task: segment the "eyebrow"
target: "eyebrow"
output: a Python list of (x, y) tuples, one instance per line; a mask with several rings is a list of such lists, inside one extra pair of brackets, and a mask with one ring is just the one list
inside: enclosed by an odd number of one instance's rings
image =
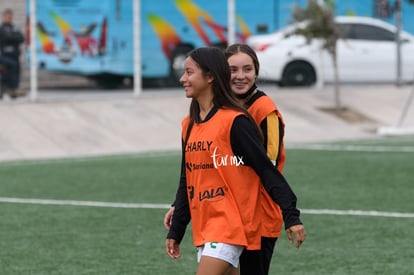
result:
[[(240, 66), (244, 68), (245, 67), (254, 67), (254, 65), (252, 64), (246, 64), (248, 65), (244, 65)], [(231, 68), (238, 68), (239, 66), (234, 65), (230, 65)]]

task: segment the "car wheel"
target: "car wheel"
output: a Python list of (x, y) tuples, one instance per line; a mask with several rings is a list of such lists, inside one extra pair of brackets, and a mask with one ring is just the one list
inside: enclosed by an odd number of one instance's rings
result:
[(314, 69), (309, 63), (303, 62), (295, 62), (287, 65), (283, 72), (282, 79), (280, 86), (310, 86), (316, 83), (316, 74)]
[(184, 71), (184, 65), (187, 54), (194, 48), (187, 46), (179, 46), (174, 50), (172, 56), (171, 54), (170, 64), (171, 68), (170, 69), (170, 77), (171, 81), (175, 83), (179, 83), (179, 79), (180, 79)]

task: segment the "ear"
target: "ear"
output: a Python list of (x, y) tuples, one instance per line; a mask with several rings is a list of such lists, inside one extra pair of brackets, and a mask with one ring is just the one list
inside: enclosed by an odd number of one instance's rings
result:
[(213, 79), (215, 79), (213, 75), (210, 73), (208, 73), (207, 77), (209, 85), (210, 84), (215, 80)]

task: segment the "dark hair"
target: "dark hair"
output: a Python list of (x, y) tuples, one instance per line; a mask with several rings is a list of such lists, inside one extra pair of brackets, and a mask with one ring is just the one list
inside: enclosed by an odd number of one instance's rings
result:
[(12, 16), (13, 12), (12, 9), (8, 8), (7, 8), (3, 11), (3, 15), (7, 14), (11, 14)]
[[(221, 107), (224, 106), (247, 113), (244, 107), (241, 106), (231, 91), (230, 82), (231, 72), (223, 51), (215, 47), (201, 47), (191, 51), (188, 55), (190, 57), (195, 61), (202, 71), (204, 75), (210, 74), (214, 79), (212, 83), (212, 87), (214, 96), (213, 98), (214, 104)], [(192, 100), (190, 108), (190, 117), (194, 120), (198, 115), (200, 110), (197, 100)]]
[[(205, 76), (206, 75), (210, 74), (214, 79), (212, 83), (213, 95), (214, 93), (213, 100), (214, 104), (221, 107), (225, 107), (242, 112), (256, 125), (255, 121), (243, 106), (241, 105), (232, 92), (230, 84), (231, 74), (229, 65), (223, 51), (216, 47), (200, 47), (202, 48), (197, 48), (188, 53), (188, 57), (191, 57), (200, 68)], [(188, 135), (194, 122), (199, 115), (200, 109), (198, 102), (194, 99), (193, 99), (190, 106), (190, 121)], [(260, 138), (263, 138), (260, 128), (257, 127)]]
[(249, 45), (245, 44), (236, 43), (229, 46), (225, 51), (225, 55), (226, 59), (228, 59), (232, 56), (240, 52), (247, 54), (252, 60), (255, 68), (256, 76), (258, 76), (259, 72), (259, 67), (260, 69), (259, 62), (257, 56), (255, 52)]

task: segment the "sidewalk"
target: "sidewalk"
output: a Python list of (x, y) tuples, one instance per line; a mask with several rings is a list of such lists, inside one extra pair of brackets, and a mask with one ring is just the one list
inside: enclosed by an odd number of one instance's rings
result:
[[(0, 102), (0, 161), (29, 159), (69, 157), (153, 151), (180, 150), (181, 120), (188, 112), (190, 100), (185, 97), (182, 88), (164, 90), (158, 89), (147, 89), (138, 97), (134, 97), (131, 91), (104, 92), (100, 91), (87, 91), (83, 93), (76, 91), (39, 91), (39, 99), (33, 103), (27, 98)], [(413, 87), (405, 86), (398, 88), (392, 85), (378, 86), (341, 86), (341, 105), (348, 108), (354, 113), (359, 113), (361, 119), (344, 119), (320, 109), (334, 107), (333, 87), (327, 86), (324, 90), (308, 89), (281, 89), (274, 85), (263, 84), (258, 86), (274, 99), (282, 113), (286, 124), (285, 144), (310, 143), (378, 137), (377, 128), (385, 126), (396, 126), (400, 118), (402, 109)], [(414, 127), (414, 101), (406, 116), (403, 126)]]

